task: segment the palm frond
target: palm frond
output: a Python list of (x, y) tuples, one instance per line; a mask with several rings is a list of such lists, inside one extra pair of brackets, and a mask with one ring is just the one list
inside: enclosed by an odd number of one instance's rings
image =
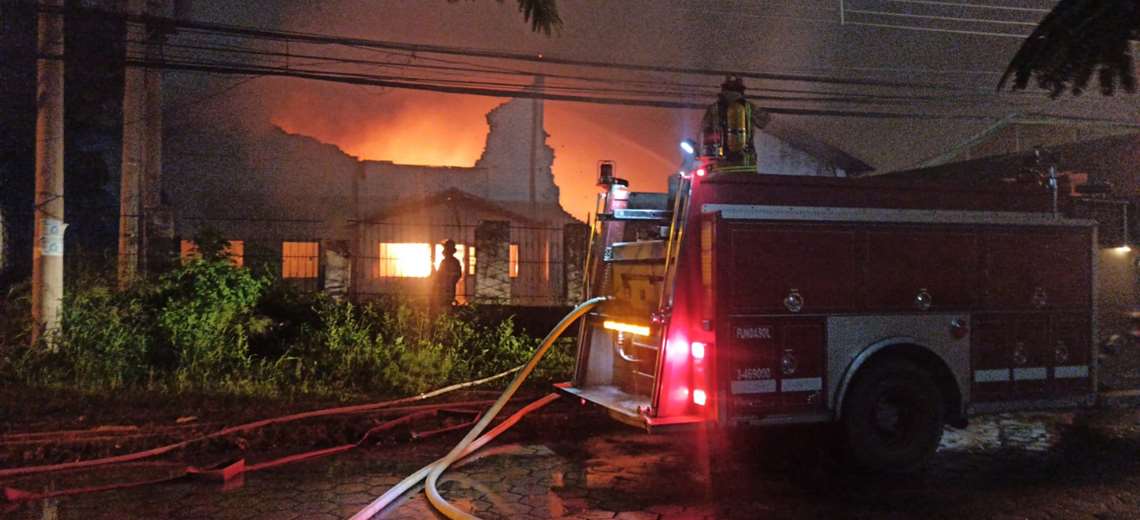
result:
[(1009, 64), (998, 85), (1000, 91), (1012, 77), (1011, 90), (1024, 90), (1034, 78), (1038, 86), (1049, 91), (1053, 98), (1069, 90), (1075, 95), (1082, 94), (1095, 74), (1102, 94), (1111, 95), (1119, 88), (1131, 93), (1137, 88), (1130, 43), (1140, 37), (1140, 0), (1062, 0), (1046, 16), (1024, 42)]
[(532, 25), (532, 31), (537, 32), (541, 31), (550, 37), (552, 30), (557, 30), (561, 28), (562, 22), (557, 7), (556, 0), (518, 0), (519, 11), (523, 13), (524, 17), (524, 21), (530, 21)]
[[(518, 4), (518, 10), (523, 13), (524, 21), (531, 23), (532, 32), (542, 32), (548, 36), (552, 35), (552, 31), (557, 31), (561, 29), (562, 23), (557, 6), (557, 0), (517, 0)], [(451, 3), (455, 3), (460, 0), (447, 0)], [(505, 0), (496, 0), (501, 4)]]

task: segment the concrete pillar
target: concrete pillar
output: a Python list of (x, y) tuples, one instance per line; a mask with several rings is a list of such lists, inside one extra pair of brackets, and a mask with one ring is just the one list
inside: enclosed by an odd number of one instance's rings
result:
[(35, 159), (34, 236), (31, 315), (34, 323), (31, 340), (34, 345), (43, 333), (51, 333), (59, 327), (63, 293), (64, 235), (64, 114), (64, 21), (62, 0), (40, 2), (40, 7), (51, 11), (41, 11), (38, 16), (37, 100), (38, 104), (36, 124)]
[(321, 246), (322, 255), (321, 266), (324, 291), (337, 301), (343, 301), (348, 298), (352, 280), (351, 243), (347, 240), (323, 240)]
[(511, 299), (511, 280), (509, 273), (510, 222), (506, 221), (482, 221), (475, 229), (476, 260), (475, 293), (474, 301), (478, 303), (509, 304)]
[(6, 219), (5, 209), (0, 205), (0, 289), (3, 289), (4, 280), (7, 279), (8, 270), (10, 269), (12, 252), (10, 251), (11, 245), (10, 240), (8, 237), (8, 228), (9, 224)]
[(584, 264), (589, 245), (589, 226), (581, 223), (569, 223), (564, 226), (563, 235), (563, 271), (564, 287), (563, 302), (568, 305), (575, 305), (583, 301), (584, 293)]
[[(142, 270), (143, 199), (142, 184), (146, 168), (146, 126), (145, 85), (146, 71), (138, 67), (127, 67), (124, 72), (124, 94), (122, 108), (122, 147), (118, 259), (118, 281), (121, 288), (127, 287), (138, 278)], [(146, 28), (143, 24), (127, 22), (126, 27), (126, 57), (137, 56), (145, 52)], [(136, 16), (143, 14), (146, 4), (146, 0), (128, 0), (125, 7), (128, 15)]]

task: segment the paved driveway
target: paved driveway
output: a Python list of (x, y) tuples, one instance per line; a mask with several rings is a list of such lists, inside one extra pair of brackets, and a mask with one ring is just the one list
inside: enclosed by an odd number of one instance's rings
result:
[[(809, 428), (772, 431), (737, 441), (737, 456), (711, 460), (696, 432), (677, 436), (647, 435), (566, 403), (558, 403), (545, 413), (531, 418), (478, 459), (448, 473), (441, 488), (446, 497), (486, 518), (993, 518), (1140, 518), (1140, 415), (1128, 409), (1088, 414), (1017, 414), (976, 419), (968, 430), (948, 430), (939, 453), (926, 471), (902, 477), (874, 477), (848, 474), (828, 453), (826, 432)], [(427, 444), (365, 450), (248, 476), (242, 487), (224, 492), (217, 483), (187, 482), (63, 499), (7, 512), (17, 518), (345, 518), (425, 462), (445, 452), (453, 438)], [(387, 518), (435, 518), (422, 495), (416, 493), (380, 516)]]

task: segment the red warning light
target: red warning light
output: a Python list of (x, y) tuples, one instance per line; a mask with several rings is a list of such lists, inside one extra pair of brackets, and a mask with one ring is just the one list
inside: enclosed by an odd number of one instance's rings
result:
[(701, 342), (693, 342), (691, 345), (691, 356), (696, 360), (703, 360), (705, 356), (706, 350), (706, 344)]

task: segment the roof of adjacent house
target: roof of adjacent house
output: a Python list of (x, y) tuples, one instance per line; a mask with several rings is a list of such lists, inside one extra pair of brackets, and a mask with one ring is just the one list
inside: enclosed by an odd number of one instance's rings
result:
[(1140, 129), (1140, 125), (1123, 122), (1111, 122), (1073, 118), (1066, 118), (1033, 114), (1011, 113), (963, 141), (952, 146), (944, 152), (921, 161), (913, 169), (925, 168), (949, 163), (964, 162), (959, 158), (966, 152), (974, 147), (993, 139), (1002, 131), (1013, 126), (1034, 127), (1059, 127), (1089, 129), (1109, 134), (1130, 134)]
[[(1136, 150), (1140, 145), (1140, 133), (1131, 133), (1041, 148), (1047, 157), (1046, 161), (1053, 161), (1060, 171), (1078, 171), (1100, 176), (1107, 180), (1131, 176), (1135, 181), (1134, 167), (1131, 163)], [(1007, 178), (1023, 170), (1033, 162), (1035, 156), (1033, 149), (1021, 152), (985, 157), (976, 159), (885, 173), (877, 176), (891, 176), (914, 175), (930, 180), (951, 180), (959, 182), (983, 182)]]
[(860, 159), (778, 118), (773, 118), (763, 127), (762, 131), (783, 141), (794, 147), (817, 157), (828, 161), (845, 170), (850, 175), (855, 176), (875, 170), (874, 167)]

